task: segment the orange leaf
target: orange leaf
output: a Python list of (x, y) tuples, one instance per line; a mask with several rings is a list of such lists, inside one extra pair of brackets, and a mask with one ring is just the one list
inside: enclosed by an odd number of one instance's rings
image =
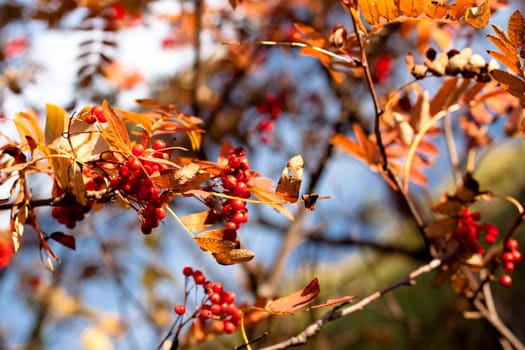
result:
[(222, 253), (230, 251), (235, 249), (235, 244), (234, 240), (236, 234), (234, 230), (224, 228), (219, 229), (214, 229), (206, 231), (195, 237), (194, 238), (200, 248), (211, 253)]
[(272, 301), (267, 305), (265, 309), (269, 312), (273, 314), (277, 314), (286, 315), (292, 314), (299, 309), (313, 302), (316, 298), (320, 292), (320, 287), (317, 278), (314, 278), (306, 287), (289, 295)]
[(424, 6), (424, 2), (420, 0), (400, 0), (399, 3), (399, 8), (404, 15), (410, 17), (416, 17), (420, 15), (423, 11)]
[(114, 111), (107, 101), (103, 101), (103, 113), (107, 120), (107, 128), (102, 132), (108, 143), (114, 150), (127, 154), (131, 153), (129, 149), (130, 141), (128, 133), (125, 125), (121, 118)]
[(191, 214), (180, 218), (181, 220), (186, 227), (193, 232), (197, 232), (201, 231), (217, 222), (218, 218), (214, 210), (210, 209), (205, 211), (200, 212)]

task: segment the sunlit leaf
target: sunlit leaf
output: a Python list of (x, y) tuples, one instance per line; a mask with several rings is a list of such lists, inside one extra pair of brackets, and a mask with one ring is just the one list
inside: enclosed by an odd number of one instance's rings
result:
[(521, 47), (525, 38), (525, 21), (523, 16), (520, 11), (516, 10), (510, 17), (508, 21), (508, 36), (510, 40), (514, 45), (516, 47)]
[(216, 223), (219, 218), (215, 211), (212, 209), (204, 211), (190, 214), (180, 218), (182, 222), (190, 231), (195, 232), (199, 232), (212, 225)]
[(473, 27), (477, 29), (481, 29), (487, 26), (489, 22), (491, 13), (490, 8), (489, 0), (484, 0), (479, 6), (468, 9), (465, 15), (465, 22)]
[(213, 256), (219, 264), (224, 265), (230, 265), (247, 262), (251, 260), (255, 257), (254, 253), (248, 250), (244, 249), (233, 249), (231, 250), (222, 252), (212, 253)]
[(399, 3), (399, 8), (404, 15), (410, 17), (416, 17), (420, 15), (423, 11), (424, 7), (424, 1), (418, 0), (400, 0)]
[(200, 234), (194, 238), (200, 248), (211, 253), (220, 253), (227, 252), (233, 250), (236, 246), (234, 241), (236, 234), (234, 230), (224, 228), (219, 229), (214, 229), (206, 231)]
[(315, 305), (308, 308), (309, 309), (314, 309), (326, 307), (344, 303), (346, 303), (356, 298), (355, 296), (344, 296), (339, 298), (329, 299), (324, 302), (325, 303)]
[(50, 145), (54, 144), (57, 140), (62, 138), (67, 128), (69, 118), (69, 114), (60, 107), (55, 105), (50, 104), (46, 104), (46, 111), (45, 138), (46, 144)]
[(314, 278), (307, 286), (291, 294), (272, 301), (266, 305), (266, 310), (273, 314), (279, 314), (281, 315), (292, 314), (296, 311), (306, 306), (311, 303), (316, 299), (320, 292), (320, 287), (317, 278)]
[(288, 202), (293, 203), (297, 202), (299, 195), (300, 188), (302, 181), (304, 163), (303, 159), (301, 155), (296, 155), (289, 160), (286, 167), (284, 168), (282, 172), (275, 191), (276, 195), (280, 198)]

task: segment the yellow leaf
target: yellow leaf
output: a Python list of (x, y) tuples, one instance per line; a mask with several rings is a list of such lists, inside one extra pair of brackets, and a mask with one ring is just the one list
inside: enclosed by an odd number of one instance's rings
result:
[(62, 139), (65, 131), (67, 131), (68, 122), (69, 118), (69, 114), (60, 107), (55, 105), (50, 104), (46, 104), (46, 113), (45, 136), (45, 141), (47, 145), (51, 145), (55, 143), (58, 139)]
[(435, 19), (439, 19), (444, 17), (447, 13), (448, 9), (447, 5), (441, 1), (432, 1), (428, 0), (425, 2), (424, 9), (424, 13), (431, 18)]
[(121, 118), (114, 111), (107, 101), (104, 101), (102, 106), (103, 108), (103, 112), (107, 120), (107, 127), (103, 133), (107, 143), (116, 151), (122, 152), (125, 154), (130, 154), (131, 152), (129, 148), (130, 142), (129, 136), (125, 125)]
[(487, 26), (490, 19), (491, 13), (490, 11), (489, 0), (484, 0), (479, 6), (468, 9), (465, 15), (464, 19), (466, 23), (477, 29), (481, 29)]
[(187, 228), (193, 232), (199, 232), (212, 225), (218, 220), (218, 217), (213, 209), (204, 211), (200, 212), (191, 214), (180, 218), (182, 222)]

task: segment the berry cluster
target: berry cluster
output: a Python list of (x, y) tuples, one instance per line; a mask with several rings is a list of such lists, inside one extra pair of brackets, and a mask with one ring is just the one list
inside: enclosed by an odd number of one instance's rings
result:
[[(189, 280), (193, 279), (195, 286), (200, 286), (203, 290), (204, 296), (192, 315), (186, 321), (194, 319), (204, 322), (209, 320), (220, 321), (221, 325), (220, 330), (225, 333), (232, 334), (240, 324), (242, 313), (241, 309), (235, 305), (236, 296), (234, 292), (225, 290), (221, 282), (214, 282), (207, 280), (205, 274), (199, 270), (195, 270), (189, 266), (185, 266), (183, 269), (187, 287)], [(179, 304), (174, 307), (175, 313), (180, 316), (186, 315), (187, 311), (186, 305)]]
[(282, 109), (277, 97), (273, 94), (269, 93), (265, 96), (264, 102), (257, 104), (257, 111), (263, 118), (258, 122), (257, 126), (257, 130), (261, 135), (261, 142), (266, 143), (270, 142), (271, 138), (275, 125), (276, 120), (278, 119), (281, 113)]
[(63, 198), (61, 199), (59, 204), (52, 209), (51, 214), (54, 219), (61, 224), (65, 225), (68, 229), (72, 229), (76, 226), (76, 222), (84, 219), (86, 213), (90, 211), (92, 207), (92, 201), (88, 202), (85, 206), (77, 202), (75, 196), (72, 194), (65, 194)]
[[(224, 189), (224, 193), (231, 196), (242, 198), (249, 198), (251, 194), (247, 184), (250, 177), (250, 168), (248, 158), (247, 160), (245, 150), (241, 147), (236, 147), (229, 152), (228, 157), (228, 164), (221, 173), (222, 182)], [(248, 210), (246, 207), (246, 202), (240, 199), (228, 199), (223, 202), (222, 214), (226, 222), (226, 228), (235, 230), (239, 229), (242, 225), (248, 221)]]
[(468, 252), (482, 254), (486, 251), (484, 248), (479, 242), (480, 233), (485, 232), (485, 243), (493, 244), (498, 234), (498, 230), (495, 225), (488, 223), (479, 224), (482, 215), (478, 212), (472, 212), (467, 208), (463, 208), (460, 213), (457, 222), (457, 227), (454, 236), (462, 242)]
[(101, 106), (96, 105), (92, 107), (89, 115), (87, 115), (85, 121), (89, 124), (93, 124), (97, 121), (101, 123), (106, 123), (107, 119), (103, 112), (103, 110)]
[[(522, 257), (522, 253), (518, 250), (519, 246), (518, 240), (511, 238), (506, 242), (505, 249), (501, 257), (502, 266), (505, 271), (509, 272), (513, 271), (515, 267), (514, 263), (520, 261)], [(500, 277), (500, 283), (504, 286), (510, 286), (512, 283), (512, 278), (507, 272)]]
[(161, 189), (151, 181), (150, 176), (161, 171), (165, 165), (155, 160), (169, 160), (171, 154), (166, 150), (166, 143), (161, 140), (155, 140), (151, 149), (147, 149), (141, 144), (136, 144), (132, 149), (132, 155), (118, 166), (118, 175), (114, 176), (110, 178), (110, 185), (113, 190), (117, 190), (124, 196), (142, 205), (140, 212), (143, 220), (141, 229), (144, 234), (150, 234), (154, 228), (158, 227), (162, 219), (166, 217), (166, 212), (161, 199)]

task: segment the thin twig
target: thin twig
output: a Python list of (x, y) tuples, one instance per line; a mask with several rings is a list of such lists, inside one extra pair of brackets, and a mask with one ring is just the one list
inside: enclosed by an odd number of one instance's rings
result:
[(384, 295), (402, 286), (410, 286), (415, 284), (415, 280), (420, 276), (430, 272), (442, 265), (440, 259), (435, 259), (427, 264), (420, 267), (412, 272), (402, 279), (390, 285), (385, 288), (370, 295), (358, 303), (342, 309), (338, 308), (335, 308), (324, 314), (322, 318), (311, 324), (308, 327), (298, 334), (282, 342), (260, 349), (263, 350), (276, 350), (283, 349), (304, 344), (312, 337), (316, 334), (328, 323), (361, 310)]

